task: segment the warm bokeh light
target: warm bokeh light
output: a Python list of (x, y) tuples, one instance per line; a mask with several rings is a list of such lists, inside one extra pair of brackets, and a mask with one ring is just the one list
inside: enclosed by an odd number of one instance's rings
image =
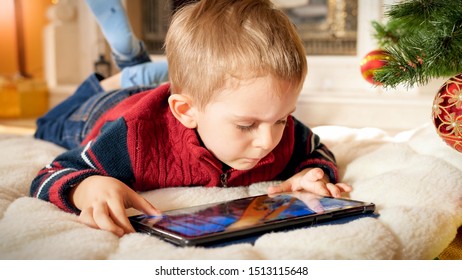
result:
[(48, 8), (52, 3), (48, 0), (0, 0), (0, 34), (2, 34), (2, 44), (0, 44), (0, 75), (5, 76), (11, 76), (17, 74), (18, 70), (18, 57), (17, 47), (18, 49), (16, 30), (15, 3), (21, 1), (22, 7), (24, 42), (25, 47), (24, 51), (25, 55), (25, 66), (28, 73), (35, 77), (43, 77), (44, 68), (43, 65), (43, 30), (47, 23), (46, 12)]
[(2, 44), (0, 44), (0, 75), (14, 74), (17, 70), (16, 35), (15, 23), (14, 4), (14, 0), (0, 0), (0, 6), (2, 7), (0, 10), (0, 34), (2, 34)]

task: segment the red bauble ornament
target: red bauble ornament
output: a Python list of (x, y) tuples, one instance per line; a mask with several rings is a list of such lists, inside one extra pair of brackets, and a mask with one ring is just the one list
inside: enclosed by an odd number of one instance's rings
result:
[(360, 64), (361, 73), (364, 79), (370, 83), (374, 85), (380, 85), (380, 83), (374, 80), (374, 75), (375, 71), (382, 68), (387, 63), (390, 58), (390, 54), (383, 50), (378, 49), (370, 52), (365, 55)]
[(462, 73), (451, 78), (442, 85), (434, 99), (432, 111), (433, 115), (433, 122), (439, 136), (451, 147), (460, 152), (462, 152)]

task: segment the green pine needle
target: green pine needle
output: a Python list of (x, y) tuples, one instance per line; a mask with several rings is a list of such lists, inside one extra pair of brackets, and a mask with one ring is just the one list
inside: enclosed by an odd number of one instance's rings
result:
[(433, 78), (453, 76), (462, 72), (462, 0), (407, 0), (394, 5), (390, 6), (386, 14), (388, 20), (386, 24), (375, 22), (371, 23), (376, 31), (375, 36), (380, 47), (389, 52), (391, 58), (388, 64), (374, 73), (374, 79), (382, 83), (383, 87), (395, 87), (401, 84), (409, 87), (426, 84)]

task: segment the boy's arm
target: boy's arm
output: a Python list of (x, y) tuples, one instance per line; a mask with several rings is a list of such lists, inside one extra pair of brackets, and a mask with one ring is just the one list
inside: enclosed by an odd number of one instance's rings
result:
[(293, 117), (294, 125), (294, 147), (291, 158), (286, 168), (282, 174), (284, 181), (278, 185), (268, 187), (269, 194), (291, 191), (298, 191), (305, 190), (320, 195), (340, 197), (342, 192), (350, 192), (352, 189), (350, 185), (343, 183), (338, 183), (338, 173), (334, 155), (330, 151), (325, 145), (320, 142), (320, 138), (307, 127)]
[(31, 184), (30, 195), (53, 203), (63, 210), (70, 212), (78, 213), (80, 211), (69, 201), (69, 194), (73, 187), (77, 185), (85, 179), (91, 176), (98, 175), (114, 177), (128, 185), (134, 182), (134, 176), (127, 147), (127, 128), (124, 120), (121, 118), (115, 121), (107, 123), (102, 129), (98, 137), (89, 142), (85, 145), (68, 151), (60, 155), (50, 164), (40, 170), (37, 176)]
[(335, 158), (332, 152), (320, 141), (320, 137), (317, 135), (309, 128), (292, 116), (294, 124), (293, 130), (294, 136), (294, 146), (291, 159), (282, 175), (283, 178), (287, 178), (307, 168), (312, 168), (316, 167), (321, 168), (328, 177), (329, 181), (333, 183), (338, 182), (338, 172)]
[(338, 170), (334, 154), (322, 143), (319, 136), (312, 132), (313, 131), (299, 122), (297, 120), (296, 123), (295, 132), (296, 138), (300, 137), (300, 139), (306, 139), (305, 143), (302, 142), (301, 146), (306, 148), (305, 153), (306, 151), (305, 159), (302, 160), (298, 168), (298, 171), (308, 168), (318, 167), (321, 168), (328, 177), (330, 182), (334, 183), (338, 181)]

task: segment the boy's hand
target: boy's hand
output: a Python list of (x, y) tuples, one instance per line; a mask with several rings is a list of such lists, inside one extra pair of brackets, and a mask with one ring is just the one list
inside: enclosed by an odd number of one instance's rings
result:
[(150, 203), (137, 193), (122, 182), (114, 178), (105, 176), (90, 176), (81, 182), (78, 186), (74, 188), (70, 194), (71, 200), (77, 208), (81, 210), (79, 221), (91, 227), (108, 231), (113, 233), (120, 237), (127, 233), (135, 232), (126, 215), (125, 209), (132, 207), (148, 215), (157, 215), (161, 213)]
[(351, 186), (345, 183), (340, 183), (334, 184), (330, 183), (328, 177), (321, 168), (308, 168), (296, 174), (287, 180), (278, 185), (269, 187), (267, 193), (272, 194), (284, 192), (291, 192), (304, 190), (315, 194), (324, 196), (341, 197), (341, 192), (349, 192), (353, 189)]

